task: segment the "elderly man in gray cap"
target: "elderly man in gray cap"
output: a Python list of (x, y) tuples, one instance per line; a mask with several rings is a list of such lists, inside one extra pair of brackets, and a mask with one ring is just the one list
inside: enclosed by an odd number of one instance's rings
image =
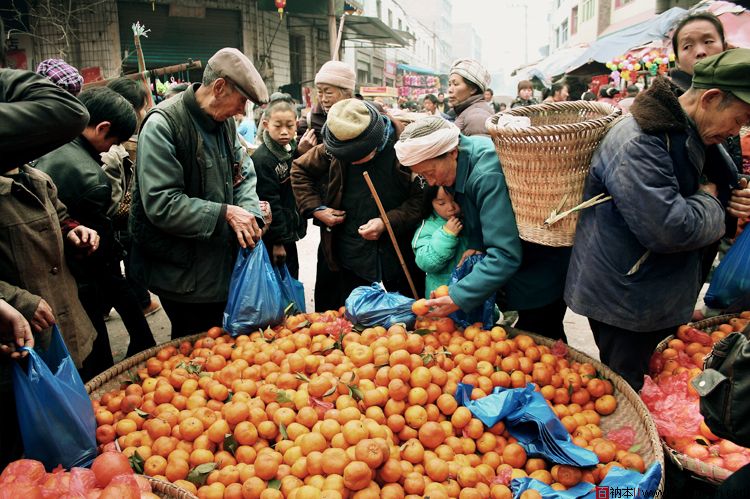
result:
[(192, 84), (186, 91), (154, 108), (144, 119), (138, 139), (137, 167), (129, 225), (134, 240), (131, 258), (131, 271), (152, 291), (158, 294), (172, 325), (172, 338), (199, 332), (220, 324), (227, 299), (230, 278), (238, 247), (252, 248), (260, 238), (263, 219), (256, 191), (256, 177), (252, 162), (240, 145), (232, 117), (243, 110), (248, 99), (260, 105), (269, 99), (266, 87), (250, 60), (236, 48), (223, 48), (208, 60), (201, 84)]

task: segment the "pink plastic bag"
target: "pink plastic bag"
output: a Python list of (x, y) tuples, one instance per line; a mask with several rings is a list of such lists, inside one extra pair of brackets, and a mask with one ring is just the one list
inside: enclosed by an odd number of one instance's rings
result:
[(649, 376), (644, 377), (644, 386), (639, 394), (651, 413), (660, 436), (677, 438), (695, 436), (699, 431), (699, 425), (704, 420), (700, 413), (697, 397), (688, 391), (688, 373), (684, 372), (677, 375), (661, 379), (658, 384)]

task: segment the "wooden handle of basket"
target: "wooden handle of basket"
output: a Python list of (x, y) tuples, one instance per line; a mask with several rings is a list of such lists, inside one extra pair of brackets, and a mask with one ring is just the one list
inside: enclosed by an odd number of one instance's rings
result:
[(573, 213), (598, 204), (611, 200), (612, 196), (605, 196), (604, 193), (600, 193), (592, 198), (583, 202), (572, 208), (558, 214), (557, 209), (553, 210), (548, 218), (544, 222), (544, 227), (547, 228)]

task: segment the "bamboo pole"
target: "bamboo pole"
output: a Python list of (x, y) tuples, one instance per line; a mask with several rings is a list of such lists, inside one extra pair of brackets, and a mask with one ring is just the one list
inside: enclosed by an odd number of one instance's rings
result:
[(140, 42), (140, 34), (134, 32), (134, 40), (137, 57), (140, 76), (140, 79), (147, 93), (147, 100), (146, 111), (147, 111), (154, 106), (153, 97), (148, 79), (143, 75), (146, 71), (145, 62), (142, 49)]
[(332, 60), (337, 61), (339, 60), (340, 47), (341, 47), (343, 32), (346, 14), (343, 14), (340, 20), (334, 52), (332, 55)]
[(409, 285), (415, 300), (419, 298), (416, 289), (409, 271), (407, 267), (395, 235), (391, 226), (389, 219), (367, 171), (362, 173), (375, 201), (390, 238), (399, 260), (402, 268), (405, 274)]
[[(199, 69), (203, 67), (201, 61), (191, 61), (186, 63), (148, 70), (144, 72), (141, 72), (124, 75), (122, 77), (135, 80), (140, 80), (143, 78), (157, 77), (162, 75), (182, 72), (191, 69)], [(84, 89), (87, 88), (105, 85), (117, 78), (112, 78), (114, 79), (101, 80), (84, 84)]]

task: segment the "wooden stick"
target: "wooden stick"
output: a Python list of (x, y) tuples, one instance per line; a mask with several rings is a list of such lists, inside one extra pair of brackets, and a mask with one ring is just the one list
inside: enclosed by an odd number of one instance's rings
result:
[(339, 56), (340, 48), (342, 42), (343, 30), (346, 14), (343, 14), (341, 17), (335, 47), (334, 53), (332, 55), (332, 60), (337, 61), (339, 60)]
[(384, 223), (402, 267), (415, 300), (419, 298), (413, 281), (402, 254), (388, 217), (375, 188), (370, 178), (369, 174), (366, 170), (363, 175), (366, 182), (376, 203), (382, 219)]
[[(134, 40), (138, 63), (139, 71), (142, 75), (146, 72), (145, 62), (142, 49), (140, 42), (140, 37), (138, 34), (134, 34)], [(147, 99), (146, 112), (155, 105), (154, 104), (150, 84), (146, 77), (141, 75), (140, 79), (146, 91), (147, 95)]]
[[(201, 61), (191, 61), (191, 62), (159, 68), (157, 68), (140, 73), (136, 73), (124, 75), (122, 77), (135, 80), (140, 80), (143, 76), (144, 78), (157, 77), (166, 74), (176, 73), (189, 70), (190, 69), (200, 69), (202, 65)], [(84, 89), (87, 88), (99, 86), (103, 86), (120, 77), (111, 79), (101, 80), (84, 84)]]

